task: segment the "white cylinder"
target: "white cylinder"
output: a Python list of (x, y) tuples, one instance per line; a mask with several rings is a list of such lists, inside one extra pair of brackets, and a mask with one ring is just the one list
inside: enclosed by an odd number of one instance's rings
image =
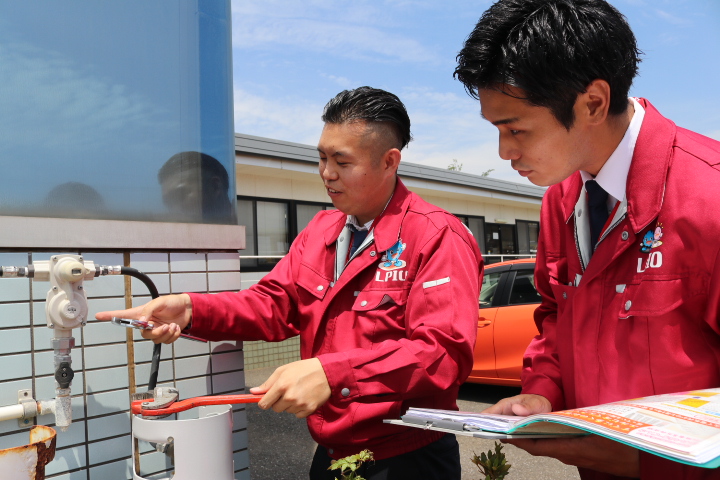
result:
[[(224, 480), (234, 480), (234, 470), (232, 442), (232, 405), (198, 407), (199, 418), (182, 420), (146, 419), (138, 415), (132, 416), (132, 437), (148, 442), (165, 443), (171, 438), (174, 446), (174, 474), (171, 480), (196, 480), (201, 479)], [(138, 474), (133, 465), (133, 480), (147, 480)], [(134, 456), (137, 442), (132, 441)]]
[(16, 405), (12, 405), (0, 407), (0, 421), (3, 421), (22, 418), (24, 414), (24, 409), (22, 404), (18, 404)]

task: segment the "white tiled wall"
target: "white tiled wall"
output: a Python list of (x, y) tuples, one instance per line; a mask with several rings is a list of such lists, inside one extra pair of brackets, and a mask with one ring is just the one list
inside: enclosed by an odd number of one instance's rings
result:
[[(94, 314), (100, 311), (125, 308), (124, 277), (108, 276), (85, 282), (85, 289), (89, 298), (89, 324), (85, 327), (74, 331), (76, 346), (72, 352), (74, 375), (72, 386), (73, 424), (64, 432), (58, 431), (56, 457), (46, 468), (46, 478), (55, 480), (132, 479), (129, 382), (127, 331), (108, 323), (95, 321)], [(50, 400), (55, 394), (53, 355), (51, 347), (52, 330), (46, 327), (45, 299), (50, 283), (18, 278), (0, 278), (0, 406), (16, 404), (18, 389), (32, 389), (35, 400)], [(158, 384), (178, 386), (182, 398), (211, 394), (244, 393), (244, 362), (241, 342), (214, 342), (204, 343), (180, 339), (176, 344), (163, 346)], [(212, 292), (241, 289), (238, 253), (191, 253), (149, 252), (130, 254), (130, 266), (148, 274), (161, 294), (185, 292)], [(236, 478), (242, 480), (250, 479), (248, 458), (245, 409), (239, 406), (234, 412), (233, 442)], [(133, 338), (136, 387), (139, 393), (147, 390), (153, 344), (134, 331)], [(169, 477), (172, 467), (165, 455), (156, 453), (147, 448), (141, 456), (143, 472), (149, 478)], [(16, 420), (0, 422), (0, 449), (27, 444), (27, 429), (20, 429)], [(0, 266), (23, 266), (35, 260), (47, 260), (54, 254), (79, 252), (0, 252)], [(122, 252), (86, 252), (83, 256), (99, 265), (123, 265)], [(150, 300), (146, 285), (132, 278), (133, 305), (140, 305)], [(35, 424), (54, 426), (54, 415), (46, 415), (35, 419)]]

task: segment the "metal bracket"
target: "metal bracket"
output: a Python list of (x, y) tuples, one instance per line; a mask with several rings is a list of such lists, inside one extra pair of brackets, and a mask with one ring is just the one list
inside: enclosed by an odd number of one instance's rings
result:
[(18, 426), (21, 428), (29, 428), (34, 426), (32, 418), (37, 416), (38, 412), (37, 407), (37, 403), (33, 397), (31, 389), (25, 389), (21, 390), (18, 390), (18, 404), (22, 404), (24, 413), (23, 417), (18, 419)]

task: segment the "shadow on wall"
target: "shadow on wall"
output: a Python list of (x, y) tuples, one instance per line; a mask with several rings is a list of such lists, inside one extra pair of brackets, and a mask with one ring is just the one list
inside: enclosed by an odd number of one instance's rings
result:
[(66, 182), (55, 187), (49, 191), (44, 200), (43, 205), (46, 216), (73, 218), (103, 218), (107, 210), (103, 197), (92, 187), (86, 184), (78, 182)]

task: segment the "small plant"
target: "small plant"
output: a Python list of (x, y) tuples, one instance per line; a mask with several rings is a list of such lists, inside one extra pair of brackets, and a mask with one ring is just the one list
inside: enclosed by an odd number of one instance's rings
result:
[(452, 163), (447, 166), (448, 170), (453, 171), (461, 171), (463, 167), (463, 163), (459, 163), (457, 159), (453, 159)]
[(501, 452), (503, 445), (495, 441), (495, 451), (490, 450), (486, 453), (482, 452), (479, 458), (475, 453), (471, 460), (477, 467), (480, 472), (485, 477), (480, 480), (502, 480), (508, 474), (511, 464), (506, 463), (506, 459), (505, 454)]
[(362, 477), (355, 473), (362, 465), (365, 462), (372, 461), (374, 460), (372, 451), (364, 450), (357, 454), (335, 460), (327, 470), (340, 470), (342, 480), (366, 480)]

